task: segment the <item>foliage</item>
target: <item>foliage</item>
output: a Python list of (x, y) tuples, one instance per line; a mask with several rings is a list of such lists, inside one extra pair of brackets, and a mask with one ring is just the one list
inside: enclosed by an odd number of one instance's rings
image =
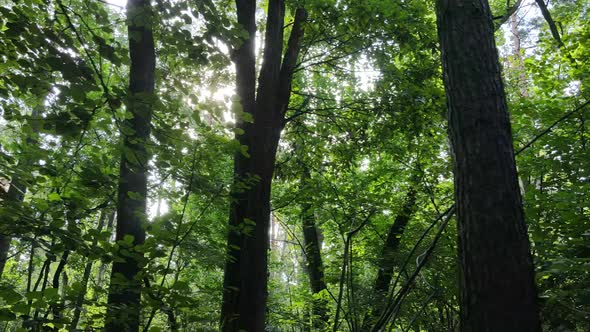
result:
[[(404, 299), (389, 323), (394, 331), (453, 331), (459, 322), (455, 227), (452, 220), (416, 279), (410, 278), (437, 235), (431, 224), (453, 203), (452, 160), (447, 141), (444, 98), (432, 1), (344, 1), (287, 0), (287, 22), (299, 5), (309, 12), (301, 57), (294, 79), (287, 120), (279, 147), (272, 191), (271, 240), (267, 331), (310, 331), (312, 324), (312, 301), (319, 298), (329, 304), (329, 330), (360, 331), (368, 307), (377, 299), (372, 288), (386, 235), (411, 187), (417, 191), (416, 208), (395, 255), (393, 297)], [(104, 325), (109, 269), (119, 244), (112, 239), (121, 144), (118, 133), (125, 116), (129, 60), (124, 10), (110, 1), (57, 0), (6, 0), (0, 4), (0, 234), (11, 239), (7, 262), (0, 280), (0, 325), (5, 331), (98, 330)], [(157, 99), (152, 127), (147, 230), (144, 290), (142, 297), (142, 327), (147, 331), (169, 330), (173, 316), (181, 331), (216, 331), (219, 320), (232, 170), (233, 153), (248, 153), (235, 138), (234, 120), (245, 115), (236, 107), (232, 53), (243, 41), (243, 31), (236, 22), (234, 2), (157, 0), (155, 23), (157, 58)], [(590, 331), (590, 174), (586, 107), (568, 116), (516, 157), (535, 262), (544, 327), (551, 331)], [(533, 3), (525, 0), (518, 11), (521, 49), (515, 54), (507, 23), (497, 30), (512, 121), (515, 150), (524, 146), (565, 114), (590, 99), (588, 62), (590, 33), (588, 0), (559, 1), (549, 8), (562, 33), (563, 46), (559, 48)], [(303, 204), (311, 206), (320, 238), (327, 290), (313, 295), (309, 287), (302, 224)], [(10, 185), (26, 193), (22, 201), (9, 198)], [(507, 4), (493, 1), (494, 15), (502, 16)], [(77, 326), (71, 326), (76, 309), (82, 313)], [(305, 170), (310, 170), (308, 181), (302, 181)], [(409, 293), (398, 293), (407, 282)]]

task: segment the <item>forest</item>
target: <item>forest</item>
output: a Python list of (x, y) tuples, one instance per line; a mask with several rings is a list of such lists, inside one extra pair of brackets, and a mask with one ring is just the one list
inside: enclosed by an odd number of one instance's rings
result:
[(590, 331), (590, 134), (586, 125), (590, 101), (590, 0), (0, 0), (0, 332), (83, 331), (128, 332), (318, 332), (443, 331), (486, 332)]

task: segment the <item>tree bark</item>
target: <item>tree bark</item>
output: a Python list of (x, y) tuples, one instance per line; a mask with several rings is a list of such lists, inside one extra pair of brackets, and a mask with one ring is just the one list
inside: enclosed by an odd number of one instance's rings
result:
[[(306, 269), (309, 278), (311, 291), (313, 295), (317, 294), (327, 289), (324, 277), (324, 268), (321, 253), (321, 248), (315, 221), (313, 206), (310, 202), (306, 201), (301, 205), (302, 213), (302, 224), (303, 230), (306, 265)], [(328, 305), (326, 299), (313, 299), (312, 306), (312, 331), (321, 331), (326, 327), (329, 320)], [(301, 188), (303, 189), (310, 178), (309, 168), (305, 167), (302, 174), (301, 181)]]
[(379, 262), (377, 274), (373, 288), (373, 292), (374, 296), (372, 304), (363, 321), (363, 331), (368, 331), (375, 322), (383, 310), (393, 275), (395, 264), (394, 256), (398, 249), (405, 229), (415, 210), (416, 198), (416, 191), (412, 186), (407, 193), (404, 204), (401, 211), (397, 215), (387, 234), (386, 240), (384, 244)]
[(269, 0), (263, 61), (256, 91), (254, 42), (256, 29), (255, 18), (256, 0), (236, 0), (238, 23), (247, 31), (248, 37), (234, 53), (233, 57), (235, 62), (237, 91), (243, 112), (248, 113), (254, 121), (245, 121), (238, 115), (237, 127), (243, 132), (236, 137), (242, 146), (247, 146), (247, 152), (236, 152), (234, 159), (234, 184), (230, 206), (230, 213), (228, 241), (228, 256), (225, 267), (221, 325), (221, 331), (244, 331), (251, 332), (264, 331), (266, 314), (267, 284), (267, 252), (269, 248), (270, 204), (271, 185), (277, 147), (284, 121), (284, 116), (289, 100), (293, 69), (298, 56), (300, 39), (303, 33), (302, 25), (307, 13), (301, 9), (297, 10), (287, 50), (281, 64), (285, 5), (284, 0)]
[(116, 237), (119, 248), (116, 259), (113, 263), (109, 293), (105, 328), (107, 332), (138, 331), (140, 321), (141, 275), (143, 264), (143, 253), (135, 248), (145, 242), (144, 223), (146, 219), (147, 167), (149, 156), (146, 145), (149, 140), (155, 82), (155, 49), (152, 28), (152, 9), (149, 0), (129, 0), (127, 4), (128, 35), (131, 64), (130, 69), (130, 79), (127, 102), (127, 111), (133, 116), (122, 124), (125, 128), (121, 132), (123, 139), (123, 149), (121, 158), (118, 191)]
[(454, 155), (455, 195), (457, 205), (460, 265), (461, 276), (460, 280), (461, 330), (465, 332), (474, 331), (540, 331), (537, 298), (533, 267), (517, 177), (508, 111), (493, 32), (493, 27), (489, 5), (486, 0), (438, 0), (437, 5), (438, 30), (442, 54), (444, 80), (447, 96), (450, 138)]

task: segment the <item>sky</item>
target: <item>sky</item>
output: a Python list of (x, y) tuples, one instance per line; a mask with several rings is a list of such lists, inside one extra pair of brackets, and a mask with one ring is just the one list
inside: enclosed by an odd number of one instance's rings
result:
[(115, 5), (123, 7), (126, 5), (127, 1), (128, 0), (105, 0), (105, 2)]

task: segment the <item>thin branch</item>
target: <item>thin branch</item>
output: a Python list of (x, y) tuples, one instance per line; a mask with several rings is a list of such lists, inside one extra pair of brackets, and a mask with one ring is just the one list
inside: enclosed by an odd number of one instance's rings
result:
[(505, 15), (494, 17), (494, 20), (499, 20), (493, 24), (495, 24), (495, 29), (498, 30), (504, 23), (508, 21), (509, 18), (517, 12), (519, 8), (522, 3), (522, 0), (518, 0), (513, 6), (509, 6), (509, 1), (507, 1), (507, 6)]
[(590, 100), (584, 103), (576, 108), (570, 111), (565, 114), (544, 130), (537, 135), (525, 145), (515, 152), (515, 156), (517, 156), (521, 153), (527, 149), (539, 139), (545, 135), (549, 133), (561, 122), (572, 116), (574, 114), (582, 110), (590, 104)]
[(426, 264), (430, 256), (434, 250), (444, 230), (451, 219), (455, 212), (455, 205), (447, 210), (448, 212), (444, 220), (439, 227), (433, 241), (426, 251), (417, 258), (418, 263), (412, 275), (408, 279), (396, 295), (394, 301), (388, 305), (379, 319), (371, 331), (376, 332), (380, 331), (393, 318), (395, 313), (399, 308), (400, 305), (405, 297), (409, 292), (414, 281), (417, 277), (422, 269)]

